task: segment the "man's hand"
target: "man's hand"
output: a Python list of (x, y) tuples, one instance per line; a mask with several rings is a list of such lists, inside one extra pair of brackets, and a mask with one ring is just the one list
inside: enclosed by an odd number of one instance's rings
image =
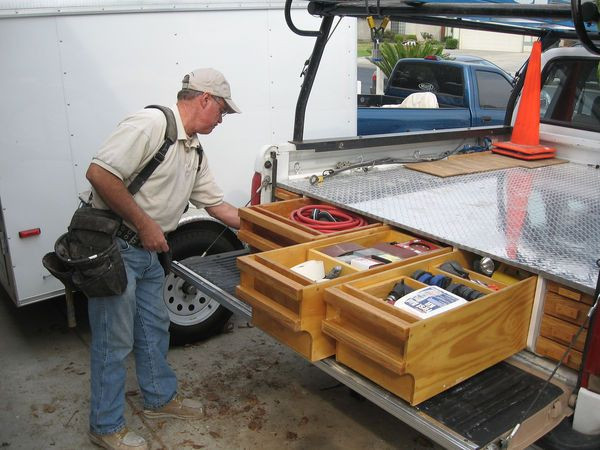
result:
[(138, 234), (143, 246), (146, 250), (159, 252), (166, 252), (170, 249), (161, 227), (153, 220), (149, 218), (138, 228)]

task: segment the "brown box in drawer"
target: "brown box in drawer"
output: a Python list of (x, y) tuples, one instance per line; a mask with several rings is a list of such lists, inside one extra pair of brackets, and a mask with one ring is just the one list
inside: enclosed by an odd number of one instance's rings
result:
[[(546, 356), (557, 361), (561, 359), (565, 353), (567, 346), (556, 342), (543, 336), (539, 336), (536, 342), (536, 352), (543, 356)], [(582, 352), (572, 349), (563, 361), (565, 365), (576, 370), (579, 370), (582, 360)]]
[(544, 305), (544, 313), (571, 323), (578, 325), (585, 323), (585, 327), (587, 328), (587, 314), (590, 308), (590, 306), (582, 302), (571, 300), (551, 291), (547, 291), (546, 293)]
[[(249, 255), (237, 259), (241, 274), (240, 284), (237, 288), (237, 296), (253, 306), (253, 321), (255, 325), (298, 352), (309, 360), (314, 361), (333, 355), (335, 350), (334, 340), (322, 333), (321, 322), (325, 315), (325, 305), (323, 301), (323, 292), (326, 287), (411, 263), (448, 252), (452, 249), (443, 247), (406, 260), (378, 266), (368, 270), (361, 271), (319, 251), (318, 249), (341, 243), (353, 242), (366, 247), (380, 242), (399, 241), (407, 241), (415, 237), (393, 230), (387, 226), (381, 226), (321, 240), (297, 245), (273, 251)], [(338, 278), (320, 283), (316, 283), (294, 272), (289, 268), (311, 259), (323, 261), (326, 273), (338, 264), (343, 270)]]
[[(544, 314), (541, 324), (540, 335), (564, 345), (568, 346), (579, 329), (579, 326), (567, 322), (548, 315)], [(579, 335), (574, 345), (574, 348), (579, 351), (583, 351), (586, 337), (586, 330), (584, 329)]]
[(364, 229), (378, 227), (381, 223), (369, 218), (364, 218), (368, 224), (364, 226), (344, 231), (339, 231), (332, 233), (326, 233), (316, 230), (290, 219), (290, 214), (297, 209), (312, 204), (323, 204), (319, 201), (304, 197), (294, 199), (254, 206), (247, 208), (240, 208), (239, 213), (241, 224), (238, 236), (241, 240), (260, 251), (266, 251), (297, 244), (349, 233)]
[(525, 348), (535, 289), (536, 279), (532, 276), (508, 286), (480, 275), (479, 279), (500, 289), (495, 291), (453, 276), (453, 281), (467, 285), (487, 295), (422, 321), (387, 303), (383, 300), (398, 281), (403, 279), (413, 287), (426, 286), (410, 278), (417, 268), (435, 274), (446, 274), (438, 268), (444, 261), (455, 260), (466, 268), (470, 255), (460, 251), (453, 252), (327, 288), (324, 297), (327, 307), (326, 318), (323, 322), (323, 331), (336, 340), (336, 359), (414, 405), (419, 403), (451, 387), (494, 364)]

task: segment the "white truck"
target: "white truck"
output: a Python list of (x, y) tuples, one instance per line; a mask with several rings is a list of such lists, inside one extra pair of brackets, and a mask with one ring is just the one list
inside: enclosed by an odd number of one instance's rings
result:
[[(230, 308), (253, 317), (255, 324), (312, 361), (315, 365), (446, 448), (475, 449), (524, 448), (541, 438), (535, 445), (550, 449), (587, 449), (600, 448), (600, 321), (598, 317), (600, 239), (599, 203), (600, 177), (600, 114), (599, 49), (594, 45), (598, 30), (588, 25), (600, 17), (595, 3), (588, 3), (583, 14), (580, 3), (542, 5), (429, 2), (319, 0), (310, 2), (308, 11), (323, 18), (311, 61), (298, 101), (293, 140), (262, 148), (257, 159), (253, 190), (263, 184), (261, 202), (271, 202), (276, 187), (333, 205), (412, 234), (450, 246), (454, 252), (476, 258), (487, 257), (517, 274), (522, 270), (529, 277), (527, 294), (516, 288), (502, 300), (476, 300), (461, 307), (469, 319), (458, 321), (447, 313), (415, 323), (383, 302), (393, 273), (402, 274), (402, 269), (384, 270), (362, 277), (342, 267), (343, 285), (314, 283), (290, 269), (310, 256), (331, 262), (313, 241), (238, 258), (240, 252), (203, 259), (174, 262), (175, 271), (190, 285), (210, 293)], [(303, 128), (309, 92), (335, 17), (364, 17), (370, 15), (404, 21), (539, 36), (545, 51), (541, 59), (541, 88), (548, 102), (540, 113), (539, 135), (542, 146), (554, 147), (561, 164), (487, 170), (443, 178), (409, 169), (396, 162), (436, 160), (487, 142), (510, 141), (524, 77), (520, 74), (504, 126), (351, 138), (305, 139)], [(293, 230), (287, 216), (276, 217), (276, 208), (263, 208), (264, 215), (255, 231), (256, 243), (271, 245), (276, 223), (279, 230)], [(419, 376), (439, 380), (437, 394), (414, 399)], [(585, 46), (559, 47), (560, 39), (579, 39)], [(413, 331), (422, 333), (410, 359), (408, 353)], [(500, 350), (514, 345), (514, 351), (500, 358)], [(416, 364), (424, 364), (426, 370), (416, 376)], [(438, 342), (447, 352), (438, 353), (432, 342)], [(368, 230), (354, 243), (368, 241)], [(328, 238), (327, 243), (345, 242)]]
[[(41, 264), (42, 255), (52, 250), (57, 237), (65, 232), (72, 213), (79, 203), (78, 194), (90, 188), (84, 175), (92, 156), (124, 115), (152, 103), (173, 106), (182, 75), (197, 67), (210, 66), (225, 72), (244, 114), (227, 117), (222, 125), (210, 135), (201, 137), (207, 156), (228, 201), (242, 207), (247, 200), (247, 181), (252, 173), (255, 149), (266, 143), (280, 142), (292, 133), (294, 95), (301, 83), (304, 60), (297, 55), (309, 56), (313, 43), (289, 32), (283, 19), (283, 1), (229, 0), (171, 2), (165, 1), (42, 1), (30, 2), (1, 0), (0, 5), (0, 87), (2, 136), (0, 140), (0, 284), (18, 307), (58, 296), (64, 288)], [(356, 21), (346, 21), (333, 35), (330, 44), (337, 59), (324, 67), (314, 88), (318, 94), (311, 103), (314, 113), (307, 122), (307, 132), (313, 137), (355, 134)], [(179, 280), (171, 274), (165, 286), (165, 300), (171, 313), (173, 337), (182, 342), (217, 332), (229, 316), (228, 311), (206, 296), (178, 289)], [(201, 210), (191, 209), (182, 219), (179, 227), (169, 240), (177, 259), (202, 254), (224, 228)], [(242, 248), (234, 233), (227, 229), (208, 253)], [(295, 20), (307, 28), (319, 23), (305, 11), (306, 4), (300, 3), (290, 11)], [(328, 120), (332, 115), (340, 119), (332, 126)]]

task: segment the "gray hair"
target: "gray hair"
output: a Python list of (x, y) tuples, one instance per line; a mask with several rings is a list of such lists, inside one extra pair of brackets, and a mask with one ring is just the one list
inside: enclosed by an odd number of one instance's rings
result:
[(189, 89), (183, 89), (178, 92), (177, 97), (177, 101), (182, 101), (191, 100), (203, 94), (203, 92)]

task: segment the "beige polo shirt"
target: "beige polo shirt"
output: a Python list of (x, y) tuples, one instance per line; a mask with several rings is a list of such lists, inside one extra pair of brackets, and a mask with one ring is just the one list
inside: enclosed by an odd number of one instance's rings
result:
[[(208, 165), (206, 153), (199, 168), (199, 156), (196, 149), (200, 144), (197, 135), (190, 137), (186, 135), (177, 106), (172, 106), (176, 121), (178, 137), (177, 142), (169, 148), (164, 161), (160, 164), (134, 197), (137, 204), (167, 232), (174, 230), (189, 200), (197, 207), (217, 206), (223, 202), (223, 192), (216, 183)], [(127, 186), (151, 159), (161, 146), (164, 141), (166, 126), (166, 118), (159, 109), (149, 108), (137, 112), (123, 120), (98, 151), (92, 162), (107, 170), (122, 180)], [(98, 194), (93, 189), (93, 206), (102, 209), (109, 209)], [(131, 224), (126, 224), (135, 229)]]

